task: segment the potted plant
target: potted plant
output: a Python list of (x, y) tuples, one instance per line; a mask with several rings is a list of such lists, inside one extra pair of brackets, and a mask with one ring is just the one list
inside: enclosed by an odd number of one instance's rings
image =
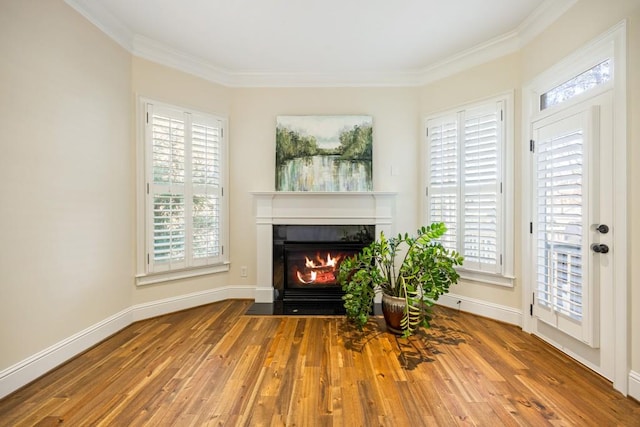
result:
[[(382, 292), (382, 308), (387, 326), (392, 332), (409, 336), (420, 326), (429, 327), (430, 308), (438, 298), (449, 290), (450, 285), (457, 283), (459, 275), (454, 266), (462, 264), (463, 258), (459, 253), (445, 248), (438, 239), (447, 231), (445, 223), (434, 223), (418, 229), (416, 235), (400, 234), (396, 237), (388, 238), (381, 232), (380, 238), (366, 247), (356, 256), (346, 259), (341, 263), (338, 275), (338, 280), (344, 292), (343, 300), (347, 316), (361, 328), (365, 325), (373, 311), (374, 298), (377, 292)], [(399, 261), (401, 252), (404, 257)]]

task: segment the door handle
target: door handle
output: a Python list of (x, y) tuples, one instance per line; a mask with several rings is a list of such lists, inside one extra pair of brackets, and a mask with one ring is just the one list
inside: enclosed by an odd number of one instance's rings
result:
[(592, 243), (591, 248), (594, 252), (599, 253), (605, 254), (609, 252), (609, 248), (608, 245), (604, 244), (593, 244)]
[(603, 234), (607, 234), (609, 231), (609, 227), (605, 224), (601, 224), (596, 226), (596, 230), (600, 233)]

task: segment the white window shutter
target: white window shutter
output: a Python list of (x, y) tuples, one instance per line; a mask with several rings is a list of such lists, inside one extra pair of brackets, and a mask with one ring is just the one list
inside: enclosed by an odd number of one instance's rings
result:
[(448, 231), (442, 240), (446, 248), (455, 250), (464, 256), (463, 269), (474, 273), (503, 275), (505, 270), (503, 266), (504, 228), (503, 220), (504, 208), (502, 185), (505, 157), (505, 132), (504, 113), (507, 102), (505, 98), (499, 98), (457, 110), (427, 120), (427, 162), (426, 166), (427, 194), (427, 222), (445, 222)]
[(444, 222), (448, 230), (442, 238), (443, 246), (453, 250), (457, 250), (458, 229), (458, 185), (459, 181), (458, 164), (458, 124), (456, 116), (452, 116), (428, 122), (428, 151), (429, 155), (428, 174), (428, 208), (429, 222)]
[(148, 271), (155, 272), (183, 268), (187, 266), (185, 239), (186, 234), (185, 195), (185, 118), (182, 112), (155, 105), (147, 104), (147, 152), (149, 153), (147, 174), (148, 178), (147, 226), (148, 256)]
[(222, 195), (221, 180), (221, 151), (222, 129), (221, 121), (194, 115), (192, 126), (192, 176), (193, 184), (192, 207), (193, 226), (192, 231), (192, 253), (194, 265), (202, 265), (217, 262), (222, 253), (221, 218), (221, 199)]
[[(167, 270), (173, 268), (185, 267), (185, 205), (184, 195), (178, 194), (159, 194), (155, 193), (152, 195), (153, 203), (153, 237), (153, 262), (156, 271), (160, 269)], [(164, 263), (165, 268), (157, 268)]]
[(538, 281), (537, 288), (537, 303), (578, 321), (582, 321), (583, 309), (582, 303), (583, 281), (586, 272), (583, 266), (582, 242), (584, 215), (582, 211), (583, 189), (583, 138), (582, 129), (552, 139), (540, 140), (537, 149), (536, 188), (536, 202), (538, 206), (538, 219), (536, 240)]
[(147, 230), (148, 272), (153, 273), (170, 271), (222, 262), (223, 248), (221, 216), (222, 178), (221, 164), (222, 122), (210, 116), (187, 112), (167, 106), (148, 103), (147, 108), (146, 145), (147, 181)]
[(501, 104), (464, 111), (462, 176), (463, 186), (463, 214), (462, 225), (464, 232), (461, 251), (465, 259), (465, 265), (476, 270), (491, 272), (499, 272), (500, 239), (499, 231), (500, 221), (500, 163), (501, 119)]

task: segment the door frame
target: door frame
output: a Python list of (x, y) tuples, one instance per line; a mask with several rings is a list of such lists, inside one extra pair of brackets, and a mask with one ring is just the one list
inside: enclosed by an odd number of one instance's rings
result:
[[(627, 267), (628, 244), (627, 239), (627, 134), (626, 65), (626, 21), (622, 21), (608, 31), (543, 72), (523, 87), (522, 98), (522, 133), (521, 176), (520, 187), (522, 213), (521, 222), (521, 255), (522, 305), (523, 309), (522, 322), (523, 331), (532, 333), (534, 328), (534, 319), (530, 314), (530, 306), (534, 289), (532, 281), (532, 259), (530, 225), (532, 221), (532, 176), (529, 143), (532, 133), (532, 123), (541, 117), (538, 106), (541, 94), (597, 64), (599, 58), (613, 58), (613, 83), (604, 90), (613, 90), (613, 183), (616, 190), (613, 195), (613, 221), (611, 225), (612, 233), (613, 260), (614, 348), (614, 360), (613, 387), (626, 396), (628, 392), (629, 371), (628, 304), (629, 289)], [(575, 100), (568, 100), (564, 106), (569, 106), (582, 101), (586, 98), (577, 95)], [(551, 115), (553, 107), (549, 108)], [(590, 93), (584, 97), (591, 97)]]

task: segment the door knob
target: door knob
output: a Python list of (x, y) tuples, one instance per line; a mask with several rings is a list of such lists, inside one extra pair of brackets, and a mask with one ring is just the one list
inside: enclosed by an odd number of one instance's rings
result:
[(606, 234), (609, 232), (609, 228), (608, 226), (604, 224), (601, 224), (596, 227), (596, 229), (597, 231), (602, 234)]
[(599, 253), (605, 254), (609, 252), (609, 247), (605, 244), (593, 244), (592, 243), (591, 248), (594, 252)]

